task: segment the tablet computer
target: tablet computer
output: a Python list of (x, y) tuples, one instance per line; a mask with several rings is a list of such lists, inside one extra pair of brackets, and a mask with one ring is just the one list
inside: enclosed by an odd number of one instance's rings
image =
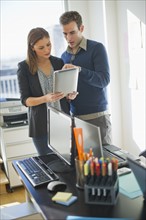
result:
[(69, 93), (71, 93), (75, 91), (76, 93), (77, 91), (78, 80), (79, 68), (70, 68), (68, 69), (64, 69), (58, 70), (54, 72), (53, 83), (53, 90), (54, 94), (56, 92), (63, 92), (66, 96)]

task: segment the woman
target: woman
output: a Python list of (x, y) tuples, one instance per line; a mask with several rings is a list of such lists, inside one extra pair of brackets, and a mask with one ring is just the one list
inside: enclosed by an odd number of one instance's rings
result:
[(47, 121), (47, 104), (58, 109), (63, 108), (62, 110), (66, 111), (65, 106), (66, 108), (66, 102), (65, 104), (66, 99), (74, 99), (78, 93), (73, 93), (69, 94), (65, 99), (64, 94), (60, 92), (56, 93), (53, 93), (53, 72), (62, 68), (64, 64), (62, 59), (55, 57), (51, 55), (51, 44), (49, 34), (45, 29), (41, 28), (34, 28), (29, 32), (27, 42), (28, 46), (27, 51), (27, 59), (23, 61), (18, 64), (18, 72), (17, 70), (18, 77), (18, 81), (20, 89), (21, 100), (22, 104), (29, 108), (28, 114), (29, 126), (29, 136), (32, 137), (35, 146), (39, 155), (43, 155), (49, 153), (50, 149), (48, 148)]

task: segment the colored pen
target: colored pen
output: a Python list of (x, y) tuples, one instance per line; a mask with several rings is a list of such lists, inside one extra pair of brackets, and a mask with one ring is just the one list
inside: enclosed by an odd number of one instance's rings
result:
[(95, 165), (95, 170), (97, 178), (98, 177), (100, 176), (100, 163), (98, 161)]
[(118, 164), (118, 159), (115, 159), (115, 161), (114, 166), (115, 164), (114, 169), (114, 177), (117, 178), (117, 174)]
[(87, 153), (83, 152), (83, 158), (86, 163), (87, 160)]
[(102, 175), (103, 177), (106, 176), (106, 163), (104, 162), (102, 162)]
[[(96, 185), (99, 185), (100, 179), (101, 169), (100, 164), (97, 157), (95, 164), (95, 168), (96, 180)], [(101, 190), (99, 187), (97, 190), (97, 195), (99, 198), (101, 194)]]
[(90, 165), (90, 173), (92, 178), (92, 182), (94, 179), (94, 162), (95, 161), (91, 160)]
[(113, 170), (112, 167), (112, 162), (109, 162), (108, 165), (107, 170), (108, 168), (108, 185), (111, 185), (112, 181)]
[[(102, 181), (103, 185), (105, 185), (106, 179), (106, 173), (107, 175), (106, 170), (106, 164), (104, 161), (102, 164)], [(105, 198), (106, 194), (106, 190), (104, 187), (103, 191), (103, 195)]]
[(89, 171), (89, 165), (87, 161), (84, 165), (84, 173), (85, 179), (85, 183), (88, 183)]
[[(92, 186), (94, 183), (94, 162), (92, 159), (90, 163), (90, 167), (91, 181)], [(95, 196), (96, 192), (96, 190), (93, 186), (92, 188), (92, 196)]]
[(110, 161), (108, 164), (108, 176), (112, 176), (112, 163)]
[(89, 152), (90, 157), (94, 156), (93, 155), (93, 151), (91, 146)]

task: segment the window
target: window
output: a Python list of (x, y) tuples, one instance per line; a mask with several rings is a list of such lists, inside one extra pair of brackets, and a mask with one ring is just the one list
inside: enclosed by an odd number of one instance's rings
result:
[(140, 148), (140, 151), (143, 151), (145, 148), (145, 104), (145, 73), (145, 24), (137, 18), (134, 14), (129, 11), (128, 12), (128, 33), (129, 45), (130, 67), (130, 77), (129, 86), (131, 90), (132, 115), (132, 118), (133, 138), (136, 143)]
[(0, 90), (1, 98), (19, 98), (19, 91), (16, 72), (17, 72), (17, 64), (26, 58), (27, 42), (27, 36), (29, 32), (32, 28), (38, 27), (42, 27), (46, 29), (49, 33), (51, 38), (52, 46), (52, 54), (59, 57), (64, 50), (66, 46), (62, 32), (59, 23), (59, 17), (64, 11), (64, 1), (60, 0), (52, 1), (54, 0), (44, 1), (15, 1), (1, 1), (1, 55), (0, 78)]

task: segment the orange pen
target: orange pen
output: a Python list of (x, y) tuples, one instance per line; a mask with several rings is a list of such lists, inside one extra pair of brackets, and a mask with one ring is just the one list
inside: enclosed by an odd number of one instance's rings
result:
[(94, 155), (93, 154), (92, 147), (90, 147), (89, 153), (90, 157)]
[(84, 152), (83, 155), (84, 160), (86, 163), (87, 159), (87, 153)]
[(102, 176), (106, 176), (106, 163), (104, 161), (102, 164)]

